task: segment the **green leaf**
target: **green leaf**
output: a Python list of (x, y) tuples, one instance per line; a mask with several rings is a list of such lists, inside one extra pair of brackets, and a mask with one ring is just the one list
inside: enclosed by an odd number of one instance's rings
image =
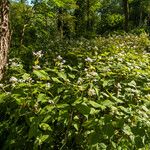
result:
[(90, 104), (95, 108), (102, 108), (103, 109), (105, 107), (99, 104), (94, 101), (89, 101)]
[(38, 125), (39, 124), (35, 123), (31, 125), (29, 131), (29, 135), (28, 136), (30, 140), (32, 137), (36, 137), (38, 133)]
[(104, 80), (103, 83), (103, 87), (106, 87), (108, 85), (109, 81), (108, 80)]
[(40, 139), (42, 143), (41, 144), (49, 138), (49, 135), (43, 135), (38, 139)]
[(93, 87), (95, 90), (97, 96), (99, 96), (99, 89), (97, 87)]
[(57, 104), (57, 108), (63, 109), (61, 108), (65, 109), (63, 108), (68, 108), (70, 106), (67, 104)]
[(50, 79), (48, 75), (48, 73), (47, 73), (43, 70), (34, 70), (33, 73), (39, 78), (43, 80), (49, 80)]
[(52, 77), (52, 80), (57, 83), (62, 83), (58, 78), (54, 77)]
[(35, 142), (34, 143), (34, 150), (37, 150), (38, 149), (38, 145), (40, 145), (44, 142), (49, 138), (49, 135), (41, 135), (37, 137)]
[(135, 144), (138, 149), (141, 148), (145, 147), (144, 146), (143, 140), (142, 137), (138, 136), (136, 138), (135, 136), (134, 142), (135, 140)]
[(92, 115), (97, 114), (101, 111), (94, 108), (91, 108), (90, 114)]
[(64, 2), (63, 2), (60, 0), (54, 0), (55, 4), (59, 7), (63, 7), (64, 6)]
[(100, 143), (99, 145), (101, 149), (106, 149), (107, 147), (108, 146), (103, 143)]
[(109, 100), (106, 100), (102, 102), (102, 106), (103, 105), (107, 107), (110, 107), (114, 105), (114, 103)]
[(43, 103), (48, 101), (47, 100), (47, 99), (45, 94), (39, 94), (37, 99), (38, 101)]
[(91, 146), (92, 146), (99, 143), (100, 141), (100, 139), (101, 135), (99, 131), (95, 131), (89, 135), (89, 142)]
[(107, 91), (107, 92), (110, 97), (111, 98), (118, 103), (125, 103), (123, 101), (114, 96), (110, 93)]
[(73, 125), (76, 130), (78, 131), (79, 129), (78, 125), (79, 124), (75, 123)]
[(115, 130), (114, 129), (111, 123), (109, 123), (103, 126), (103, 130), (104, 134), (105, 134), (110, 137), (113, 136)]
[(127, 84), (132, 87), (136, 87), (136, 82), (134, 80), (129, 83)]
[(26, 80), (30, 78), (30, 74), (25, 73), (22, 77), (25, 81)]
[(73, 74), (68, 74), (69, 77), (73, 79), (75, 79), (75, 75)]
[(67, 79), (67, 77), (65, 73), (63, 72), (59, 72), (57, 73), (59, 77), (66, 81)]
[(132, 135), (132, 134), (130, 126), (127, 125), (123, 127), (125, 128), (123, 129), (124, 133), (128, 135)]
[(5, 101), (6, 95), (7, 94), (3, 93), (1, 94), (0, 95), (0, 103), (6, 102)]
[(91, 111), (90, 107), (89, 107), (84, 103), (76, 105), (77, 110), (81, 113), (81, 114), (86, 115), (90, 114), (90, 109)]
[(46, 123), (42, 123), (38, 126), (44, 131), (52, 131), (51, 127)]

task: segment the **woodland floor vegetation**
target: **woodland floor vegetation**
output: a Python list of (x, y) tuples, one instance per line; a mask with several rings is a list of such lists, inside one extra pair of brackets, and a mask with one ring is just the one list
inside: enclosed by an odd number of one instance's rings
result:
[(121, 149), (150, 149), (150, 123), (149, 119), (150, 115), (150, 55), (149, 51), (150, 47), (150, 42), (148, 36), (144, 34), (139, 35), (127, 34), (125, 35), (114, 35), (106, 37), (99, 37), (89, 40), (83, 38), (79, 40), (50, 41), (49, 50), (34, 51), (28, 67), (26, 62), (19, 58), (10, 58), (7, 71), (4, 82), (0, 84), (0, 137), (1, 149), (24, 149), (28, 150), (33, 149), (39, 149), (43, 150), (52, 149), (60, 149), (67, 150), (72, 149), (76, 150), (85, 149), (89, 150), (100, 149)]
[(150, 0), (31, 0), (0, 0), (0, 150), (150, 150)]

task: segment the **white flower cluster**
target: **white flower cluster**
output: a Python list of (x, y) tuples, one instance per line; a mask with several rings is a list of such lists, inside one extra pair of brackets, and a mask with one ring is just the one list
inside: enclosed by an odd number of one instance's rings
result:
[(94, 89), (90, 88), (88, 91), (88, 95), (91, 96), (97, 95), (96, 94), (96, 93)]
[(58, 60), (62, 60), (63, 59), (59, 54), (57, 57)]
[(9, 82), (16, 83), (14, 82), (18, 82), (18, 79), (17, 78), (12, 76), (9, 80)]
[(57, 61), (57, 60), (61, 61), (62, 64), (66, 63), (66, 60), (63, 59), (62, 56), (58, 55), (56, 59), (54, 60)]
[(62, 68), (65, 66), (62, 66), (66, 63), (66, 59), (65, 61), (62, 56), (59, 55), (55, 58), (57, 59), (54, 59), (56, 66), (58, 66), (61, 70), (61, 71), (65, 70)]
[(46, 83), (46, 89), (49, 89), (51, 85), (50, 83)]
[(97, 77), (98, 75), (98, 73), (94, 71), (88, 71), (90, 72), (86, 72), (86, 77), (89, 78)]
[(78, 84), (79, 84), (83, 83), (83, 79), (80, 77), (79, 76), (77, 83)]
[(2, 84), (0, 84), (0, 88), (1, 88), (5, 85)]
[(12, 62), (11, 67), (16, 67), (20, 66), (18, 63), (14, 62)]
[(34, 68), (32, 69), (36, 69), (37, 70), (42, 68), (38, 65), (36, 65), (32, 67)]
[(88, 57), (84, 60), (87, 62), (94, 62), (92, 61), (94, 60), (89, 57)]
[(17, 83), (21, 83), (30, 82), (34, 82), (34, 80), (30, 77), (26, 79), (17, 79), (17, 78), (13, 76), (9, 79), (9, 83), (10, 81), (14, 87), (16, 84)]
[(43, 56), (42, 51), (43, 50), (37, 52), (33, 52), (33, 55), (39, 58), (41, 58)]

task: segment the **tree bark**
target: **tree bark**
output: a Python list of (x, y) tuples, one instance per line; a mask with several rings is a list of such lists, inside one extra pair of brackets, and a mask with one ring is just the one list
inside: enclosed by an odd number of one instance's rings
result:
[(127, 33), (128, 31), (129, 17), (129, 5), (128, 0), (123, 0), (123, 7), (125, 19), (124, 24), (124, 29)]
[(7, 61), (8, 52), (9, 48), (10, 35), (9, 28), (9, 1), (7, 0), (0, 0), (0, 80), (2, 80), (4, 73), (5, 68)]

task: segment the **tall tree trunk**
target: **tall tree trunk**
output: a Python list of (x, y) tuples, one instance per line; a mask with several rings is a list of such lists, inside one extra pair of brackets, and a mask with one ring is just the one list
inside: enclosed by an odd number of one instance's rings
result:
[(0, 80), (2, 80), (4, 73), (4, 69), (7, 62), (7, 58), (9, 46), (10, 37), (9, 28), (9, 1), (7, 0), (0, 0)]
[(58, 10), (58, 16), (57, 25), (58, 31), (60, 35), (60, 39), (63, 39), (63, 31), (64, 33), (63, 28), (63, 10), (64, 9), (60, 8)]
[(147, 18), (147, 25), (150, 29), (150, 13)]
[(143, 13), (141, 9), (140, 11), (139, 22), (139, 26), (142, 26), (143, 20), (142, 22), (143, 17)]
[(124, 29), (127, 33), (128, 31), (129, 17), (129, 5), (128, 0), (123, 0), (123, 7), (125, 19), (124, 25)]

